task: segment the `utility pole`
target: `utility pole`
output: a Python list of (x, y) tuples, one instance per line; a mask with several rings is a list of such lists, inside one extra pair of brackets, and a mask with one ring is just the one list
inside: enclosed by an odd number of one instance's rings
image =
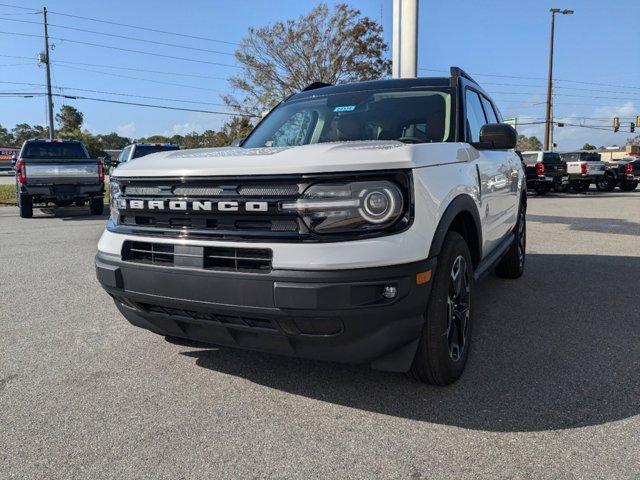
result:
[(43, 8), (44, 24), (44, 34), (45, 44), (44, 61), (46, 68), (46, 75), (47, 97), (48, 112), (49, 132), (49, 138), (54, 139), (54, 128), (53, 107), (53, 103), (51, 85), (50, 58), (49, 49), (48, 32), (47, 11), (46, 7)]
[(554, 30), (555, 28), (555, 14), (559, 13), (564, 15), (573, 14), (573, 10), (555, 8), (551, 8), (551, 22), (550, 45), (549, 51), (548, 74), (547, 90), (546, 111), (545, 121), (544, 150), (550, 150), (550, 141), (552, 141), (552, 130), (553, 126), (552, 109), (552, 93), (553, 71)]
[(393, 0), (392, 63), (392, 74), (393, 78), (415, 78), (417, 75), (417, 51), (418, 29), (418, 14), (419, 0)]

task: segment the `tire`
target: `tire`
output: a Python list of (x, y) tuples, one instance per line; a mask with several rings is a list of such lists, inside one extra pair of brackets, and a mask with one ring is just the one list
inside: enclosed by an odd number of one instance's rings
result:
[(619, 186), (620, 190), (627, 192), (635, 190), (638, 185), (639, 181), (622, 181)]
[(553, 187), (554, 191), (560, 193), (566, 193), (569, 189), (569, 183), (562, 184), (557, 182), (555, 182)]
[(550, 191), (550, 187), (546, 186), (536, 187), (535, 191), (537, 194), (538, 195), (545, 195)]
[(575, 192), (580, 193), (586, 192), (589, 188), (590, 182), (586, 181), (582, 181), (578, 180), (580, 181), (575, 181), (571, 183), (571, 187)]
[(20, 216), (22, 218), (32, 218), (33, 214), (33, 200), (30, 195), (22, 194), (18, 194), (18, 204)]
[[(438, 259), (438, 263), (426, 312), (425, 324), (409, 374), (417, 380), (425, 383), (443, 386), (453, 383), (462, 375), (468, 356), (471, 337), (471, 325), (473, 316), (472, 303), (474, 285), (473, 266), (467, 244), (460, 234), (449, 231), (446, 236)], [(457, 315), (451, 312), (457, 311)]]
[(505, 255), (495, 267), (495, 275), (501, 278), (514, 279), (521, 277), (524, 271), (526, 260), (526, 209), (521, 205), (515, 230), (515, 234), (514, 241)]
[(98, 197), (96, 198), (92, 198), (89, 203), (89, 205), (90, 211), (92, 215), (102, 215), (104, 210), (104, 201), (102, 197)]
[(616, 185), (616, 180), (612, 176), (605, 174), (595, 181), (595, 184), (598, 191), (603, 191), (608, 192), (613, 191)]

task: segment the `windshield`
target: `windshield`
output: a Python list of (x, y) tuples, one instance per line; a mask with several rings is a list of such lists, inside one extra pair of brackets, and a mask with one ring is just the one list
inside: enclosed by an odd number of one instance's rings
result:
[(134, 150), (132, 158), (137, 158), (145, 156), (154, 153), (165, 151), (177, 150), (180, 148), (176, 145), (138, 145)]
[(328, 142), (388, 140), (398, 140), (406, 143), (451, 142), (453, 134), (451, 108), (451, 88), (413, 88), (357, 91), (329, 94), (287, 101), (270, 113), (254, 130), (242, 146), (246, 148), (294, 146)]
[(88, 159), (89, 157), (81, 143), (75, 142), (50, 142), (38, 141), (36, 142), (28, 142), (25, 146), (21, 158), (26, 159), (50, 159), (54, 160), (73, 159)]

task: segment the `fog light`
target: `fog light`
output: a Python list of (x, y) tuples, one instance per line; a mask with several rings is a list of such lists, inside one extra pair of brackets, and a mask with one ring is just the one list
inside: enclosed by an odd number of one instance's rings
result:
[(384, 298), (390, 299), (395, 298), (397, 294), (397, 288), (393, 286), (385, 286), (382, 294)]

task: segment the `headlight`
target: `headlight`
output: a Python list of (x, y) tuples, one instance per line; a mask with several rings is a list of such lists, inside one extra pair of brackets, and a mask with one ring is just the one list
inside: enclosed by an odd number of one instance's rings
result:
[(110, 214), (111, 218), (114, 223), (118, 224), (119, 220), (119, 208), (124, 200), (122, 197), (122, 193), (119, 182), (115, 179), (111, 178), (110, 181)]
[(284, 202), (279, 206), (282, 211), (299, 213), (309, 229), (316, 233), (335, 233), (367, 231), (384, 229), (392, 226), (403, 216), (405, 203), (399, 187), (391, 181), (364, 181), (342, 184), (316, 184), (311, 186), (304, 192), (303, 197), (294, 202)]

